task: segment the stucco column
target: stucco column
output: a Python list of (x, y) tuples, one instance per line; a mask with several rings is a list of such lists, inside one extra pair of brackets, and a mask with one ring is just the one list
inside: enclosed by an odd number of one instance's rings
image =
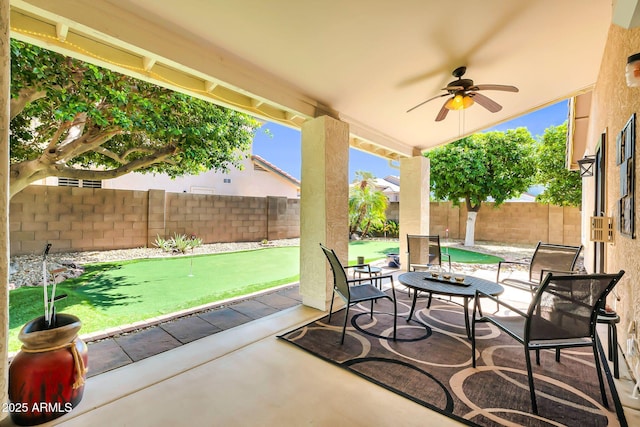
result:
[(400, 184), (399, 220), (399, 229), (401, 267), (405, 268), (407, 264), (407, 234), (412, 234), (429, 235), (430, 200), (429, 196), (430, 174), (430, 166), (429, 159), (423, 156), (417, 156), (400, 160)]
[(302, 154), (300, 224), (300, 292), (303, 304), (325, 311), (329, 308), (329, 300), (333, 297), (332, 275), (325, 257), (320, 248), (319, 242), (334, 249), (342, 262), (346, 263), (348, 252), (348, 177), (349, 131), (347, 124), (326, 116), (307, 121), (302, 127)]
[[(8, 374), (8, 336), (9, 314), (8, 304), (9, 258), (9, 146), (10, 98), (10, 39), (9, 20), (10, 12), (9, 1), (1, 1), (0, 6), (0, 106), (2, 110), (0, 128), (0, 326), (0, 403), (7, 402)], [(0, 419), (5, 418), (7, 414), (6, 410), (1, 412)]]

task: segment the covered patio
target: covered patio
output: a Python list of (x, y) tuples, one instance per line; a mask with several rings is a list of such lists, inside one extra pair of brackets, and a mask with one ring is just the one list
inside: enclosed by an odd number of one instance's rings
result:
[[(402, 182), (400, 220), (401, 255), (405, 253), (405, 235), (429, 233), (429, 164), (421, 152), (568, 98), (592, 92), (586, 116), (570, 116), (572, 132), (570, 164), (597, 150), (607, 152), (603, 209), (596, 210), (593, 180), (584, 180), (583, 231), (587, 270), (627, 271), (617, 290), (621, 300), (617, 308), (622, 320), (619, 341), (625, 343), (627, 330), (640, 319), (638, 240), (617, 235), (615, 245), (594, 246), (587, 236), (590, 215), (616, 217), (619, 175), (614, 159), (616, 135), (640, 105), (639, 89), (625, 85), (624, 72), (627, 57), (640, 51), (639, 6), (635, 0), (604, 1), (524, 1), (458, 2), (455, 7), (421, 1), (381, 2), (271, 2), (251, 1), (217, 2), (153, 0), (134, 1), (16, 0), (3, 3), (0, 13), (4, 54), (1, 97), (4, 106), (0, 172), (5, 198), (0, 207), (5, 232), (0, 244), (0, 275), (8, 279), (8, 210), (9, 36), (91, 62), (275, 122), (302, 130), (302, 155), (300, 292), (305, 306), (246, 327), (241, 334), (231, 333), (192, 345), (188, 355), (171, 352), (95, 379), (82, 406), (94, 409), (67, 425), (100, 425), (115, 416), (135, 419), (132, 425), (178, 425), (188, 412), (192, 425), (283, 424), (292, 408), (292, 424), (307, 418), (317, 425), (415, 425), (456, 423), (402, 398), (276, 342), (272, 335), (309, 320), (327, 310), (332, 296), (330, 272), (317, 245), (321, 241), (345, 258), (347, 251), (348, 148), (354, 147), (399, 163)], [(446, 98), (439, 98), (407, 114), (409, 108), (442, 93), (459, 66), (467, 66), (467, 77), (479, 84), (516, 85), (520, 92), (483, 91), (503, 108), (493, 114), (479, 104), (459, 112), (451, 111), (443, 121), (434, 121)], [(8, 317), (6, 288), (0, 294), (3, 335), (6, 343)], [(255, 398), (249, 406), (242, 396), (245, 389), (254, 389)], [(7, 368), (0, 379), (6, 401)], [(346, 416), (344, 402), (353, 402), (352, 411)], [(6, 344), (0, 352), (0, 358), (7, 359)]]

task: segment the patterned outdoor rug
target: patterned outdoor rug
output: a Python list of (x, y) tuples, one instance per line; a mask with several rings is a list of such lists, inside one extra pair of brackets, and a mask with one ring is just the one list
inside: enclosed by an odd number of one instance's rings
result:
[[(398, 293), (398, 334), (396, 342), (384, 338), (392, 335), (392, 307), (388, 300), (376, 302), (373, 321), (367, 312), (369, 304), (352, 307), (344, 345), (339, 345), (345, 310), (334, 313), (329, 324), (326, 317), (278, 337), (422, 405), (469, 425), (493, 426), (510, 425), (543, 426), (556, 425), (579, 426), (626, 426), (620, 403), (607, 365), (604, 369), (609, 409), (603, 407), (591, 349), (562, 349), (560, 364), (555, 361), (555, 352), (541, 351), (541, 364), (533, 366), (539, 413), (538, 417), (532, 414), (527, 379), (523, 347), (510, 337), (489, 324), (477, 324), (477, 369), (472, 368), (470, 342), (466, 337), (461, 306), (434, 299), (430, 310), (425, 309), (425, 300), (418, 300), (416, 318), (430, 326), (425, 326), (416, 321), (406, 322), (410, 304), (404, 291)], [(485, 304), (485, 309), (495, 309), (493, 304)]]

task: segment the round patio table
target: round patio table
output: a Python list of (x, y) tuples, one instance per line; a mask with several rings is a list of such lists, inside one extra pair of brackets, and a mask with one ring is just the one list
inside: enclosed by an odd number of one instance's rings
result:
[(411, 320), (416, 306), (418, 290), (436, 295), (459, 297), (463, 298), (463, 303), (465, 326), (466, 332), (469, 339), (471, 339), (468, 302), (469, 304), (469, 299), (474, 299), (477, 290), (492, 296), (498, 296), (504, 292), (504, 287), (498, 283), (473, 276), (464, 275), (464, 283), (455, 282), (453, 279), (447, 280), (439, 277), (435, 278), (428, 272), (420, 271), (422, 272), (409, 272), (401, 274), (398, 278), (399, 282), (409, 288), (414, 290), (412, 305), (407, 321)]
[(358, 274), (358, 278), (362, 278), (362, 274), (367, 274), (377, 286), (378, 288), (382, 289), (382, 283), (376, 278), (382, 274), (382, 268), (368, 265), (362, 265), (364, 266), (354, 268), (354, 278), (356, 273)]

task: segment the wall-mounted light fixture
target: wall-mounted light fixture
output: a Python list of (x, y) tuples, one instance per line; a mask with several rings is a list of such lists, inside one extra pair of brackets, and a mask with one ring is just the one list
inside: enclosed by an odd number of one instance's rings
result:
[(640, 53), (637, 53), (628, 57), (628, 61), (626, 67), (626, 78), (627, 86), (632, 87), (640, 87)]
[(593, 170), (593, 166), (595, 162), (595, 155), (585, 155), (583, 159), (578, 160), (577, 162), (579, 166), (580, 174), (581, 177), (589, 177), (593, 176), (594, 172)]

